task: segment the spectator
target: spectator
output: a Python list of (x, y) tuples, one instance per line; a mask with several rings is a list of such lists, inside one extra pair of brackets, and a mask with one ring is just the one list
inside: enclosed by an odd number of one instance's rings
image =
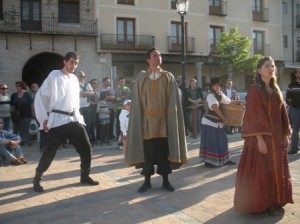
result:
[[(222, 89), (222, 91), (226, 96), (232, 100), (237, 100), (239, 99), (238, 94), (234, 88), (233, 90), (233, 84), (232, 80), (228, 79), (227, 79), (225, 88)], [(232, 126), (228, 126), (226, 125), (225, 127), (227, 134), (234, 134), (232, 133), (237, 132), (237, 127)]]
[(79, 82), (80, 90), (80, 112), (84, 119), (85, 125), (86, 130), (89, 137), (91, 140), (91, 132), (90, 134), (91, 128), (91, 114), (90, 101), (90, 97), (94, 95), (93, 89), (90, 83), (89, 82), (85, 82), (85, 74), (83, 71), (79, 71), (78, 73), (77, 71), (77, 77)]
[(123, 106), (124, 107), (121, 111), (119, 118), (120, 124), (121, 134), (123, 146), (123, 151), (125, 156), (126, 150), (126, 143), (128, 127), (130, 111), (131, 109), (131, 100), (128, 99), (124, 101)]
[(91, 85), (93, 90), (93, 94), (90, 98), (90, 111), (91, 116), (90, 135), (91, 142), (94, 144), (97, 144), (97, 137), (95, 136), (99, 136), (95, 133), (97, 133), (99, 120), (98, 121), (97, 106), (100, 97), (98, 89), (99, 88), (99, 84), (97, 79), (92, 79), (90, 82)]
[(300, 120), (300, 66), (298, 69), (297, 67), (295, 74), (296, 80), (290, 83), (287, 90), (286, 97), (286, 101), (290, 108), (289, 107), (289, 112), (291, 120), (292, 130), (293, 130), (291, 140), (291, 148), (288, 154), (294, 154), (298, 153), (299, 149), (299, 140)]
[(19, 144), (21, 141), (21, 137), (12, 133), (2, 129), (3, 127), (3, 120), (4, 119), (0, 118), (0, 145), (1, 143), (0, 150), (0, 163), (2, 163), (2, 158), (5, 157), (5, 159), (10, 160), (11, 164), (14, 165), (20, 165), (28, 163), (28, 161), (24, 158), (23, 153)]
[(200, 133), (201, 126), (202, 106), (203, 99), (202, 90), (201, 88), (197, 86), (197, 80), (195, 79), (191, 79), (189, 87), (186, 92), (186, 96), (189, 107), (189, 121), (188, 125), (189, 129), (192, 134), (192, 137), (197, 137)]
[(24, 145), (26, 143), (30, 146), (32, 145), (31, 138), (29, 134), (29, 127), (31, 120), (31, 119), (35, 117), (33, 105), (33, 99), (31, 95), (27, 90), (27, 86), (25, 82), (21, 81), (17, 81), (15, 84), (18, 92), (14, 92), (11, 97), (11, 102), (12, 110), (14, 111), (18, 111), (19, 113), (20, 119), (19, 123), (14, 123), (13, 126), (13, 133), (17, 135), (19, 134), (21, 138), (21, 142), (20, 145)]
[(115, 94), (114, 90), (111, 86), (111, 81), (109, 77), (104, 77), (102, 81), (102, 85), (99, 89), (99, 93), (101, 94), (101, 92), (108, 92), (108, 96), (106, 98), (108, 106), (108, 108), (110, 112), (110, 116), (109, 133), (109, 137), (110, 139), (114, 139), (115, 138), (114, 133), (114, 127), (115, 111), (115, 107), (114, 103), (115, 99)]
[(9, 94), (8, 93), (8, 88), (6, 84), (4, 83), (0, 83), (0, 119), (1, 117), (4, 123), (3, 125), (3, 129), (9, 131), (10, 129), (10, 108), (11, 98)]
[(109, 93), (107, 92), (101, 92), (100, 96), (100, 100), (97, 107), (97, 111), (99, 115), (99, 126), (100, 132), (99, 130), (100, 136), (100, 144), (107, 143), (109, 146), (110, 144), (110, 139), (109, 135), (110, 131), (109, 132), (110, 124), (110, 110), (108, 109), (107, 98), (109, 97)]
[(120, 122), (119, 118), (121, 111), (123, 108), (124, 101), (131, 98), (131, 96), (130, 89), (126, 86), (125, 85), (126, 81), (124, 77), (120, 77), (119, 80), (119, 84), (117, 88), (115, 89), (115, 93), (116, 111), (116, 121), (117, 119), (116, 125), (116, 129), (117, 139), (120, 140), (119, 143), (120, 146), (121, 144), (121, 139)]

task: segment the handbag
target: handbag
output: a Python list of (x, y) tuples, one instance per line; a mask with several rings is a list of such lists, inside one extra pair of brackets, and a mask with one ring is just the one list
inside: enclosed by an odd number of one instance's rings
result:
[(29, 134), (31, 135), (38, 134), (39, 130), (37, 121), (34, 119), (32, 119), (29, 126)]

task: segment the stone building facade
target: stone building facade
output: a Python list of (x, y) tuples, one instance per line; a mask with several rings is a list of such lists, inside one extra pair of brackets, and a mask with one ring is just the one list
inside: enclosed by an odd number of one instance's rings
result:
[(0, 15), (0, 82), (4, 82), (8, 84), (10, 93), (15, 92), (14, 83), (18, 80), (24, 80), (29, 85), (36, 83), (41, 84), (51, 70), (62, 68), (62, 59), (66, 52), (73, 51), (78, 52), (80, 59), (78, 70), (84, 71), (87, 76), (87, 80), (94, 78), (101, 79), (106, 73), (110, 74), (110, 65), (106, 65), (108, 68), (101, 66), (100, 57), (97, 52), (97, 36), (98, 22), (94, 14), (94, 0), (79, 0), (75, 1), (55, 0), (14, 0), (6, 1), (0, 0), (2, 11)]

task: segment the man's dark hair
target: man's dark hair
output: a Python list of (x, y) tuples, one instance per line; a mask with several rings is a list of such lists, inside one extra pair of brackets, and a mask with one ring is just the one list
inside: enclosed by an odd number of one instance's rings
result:
[(66, 53), (66, 54), (64, 58), (64, 60), (68, 61), (72, 58), (76, 60), (79, 60), (79, 55), (77, 53), (73, 52), (70, 52)]
[(125, 80), (125, 78), (126, 77), (123, 76), (119, 77), (118, 81), (119, 80)]
[(102, 80), (102, 82), (104, 82), (109, 79), (111, 78), (108, 77), (104, 77)]
[(150, 49), (146, 52), (145, 58), (146, 60), (150, 58), (151, 51), (152, 52), (156, 50), (158, 50), (158, 48), (154, 47)]

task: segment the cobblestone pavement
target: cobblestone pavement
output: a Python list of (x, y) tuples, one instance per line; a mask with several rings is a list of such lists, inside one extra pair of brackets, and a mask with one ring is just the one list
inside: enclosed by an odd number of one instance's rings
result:
[[(67, 149), (59, 150), (51, 166), (45, 174), (42, 184), (45, 189), (45, 193), (37, 193), (32, 190), (32, 180), (40, 155), (37, 142), (33, 147), (23, 147), (24, 154), (30, 163), (20, 166), (8, 166), (0, 167), (0, 224), (7, 224), (27, 223), (60, 224), (70, 223), (74, 224), (139, 223), (207, 223), (211, 224), (218, 223), (252, 223), (300, 223), (300, 154), (294, 155), (289, 155), (290, 167), (293, 183), (293, 195), (295, 204), (285, 206), (277, 217), (270, 217), (265, 214), (253, 215), (244, 215), (234, 212), (233, 205), (234, 185), (237, 166), (227, 166), (219, 168), (209, 168), (199, 164), (198, 157), (199, 140), (187, 137), (189, 149), (189, 162), (180, 169), (175, 171), (170, 176), (170, 181), (177, 189), (172, 193), (164, 191), (161, 187), (162, 182), (161, 177), (156, 175), (152, 177), (152, 188), (144, 194), (139, 194), (137, 190), (144, 180), (135, 168), (125, 166), (122, 151), (118, 150), (115, 141), (113, 146), (105, 147), (94, 146), (91, 176), (100, 181), (100, 186), (87, 186), (79, 183), (80, 163), (79, 158), (74, 149)], [(231, 156), (233, 161), (239, 161), (243, 142), (239, 134), (229, 135)]]

